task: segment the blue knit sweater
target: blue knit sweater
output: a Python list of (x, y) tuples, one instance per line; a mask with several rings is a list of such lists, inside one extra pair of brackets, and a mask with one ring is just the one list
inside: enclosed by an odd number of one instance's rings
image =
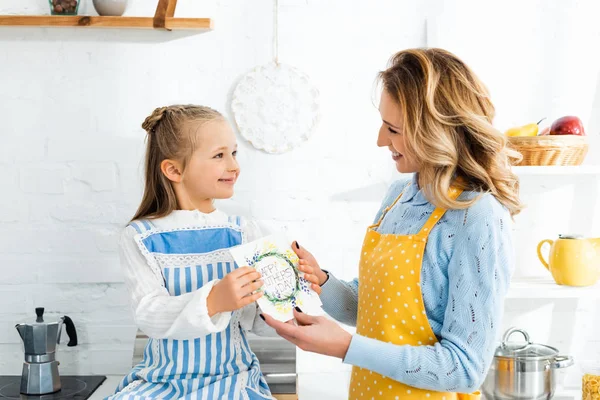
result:
[[(485, 194), (467, 210), (448, 210), (430, 233), (424, 254), (421, 276), (421, 285), (427, 318), (439, 342), (433, 346), (411, 346), (386, 343), (355, 334), (343, 362), (368, 369), (414, 387), (436, 391), (469, 393), (478, 389), (482, 383), (492, 360), (503, 312), (504, 298), (507, 292), (515, 261), (512, 239), (512, 221), (508, 211), (490, 194)], [(434, 209), (419, 189), (415, 175), (398, 203), (387, 213), (378, 229), (380, 233), (405, 235), (416, 234)], [(358, 289), (359, 281), (344, 282), (332, 275), (323, 286), (321, 297), (325, 310), (338, 321), (352, 326), (356, 326)], [(375, 219), (378, 221), (383, 209), (392, 203), (409, 182), (400, 180), (391, 186)], [(459, 199), (471, 199), (480, 194), (475, 192), (463, 192)], [(417, 370), (421, 373), (406, 373)], [(428, 371), (440, 372), (431, 375)]]

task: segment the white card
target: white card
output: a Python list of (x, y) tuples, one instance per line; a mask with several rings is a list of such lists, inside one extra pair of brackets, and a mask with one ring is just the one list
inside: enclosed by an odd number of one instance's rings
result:
[(311, 287), (311, 283), (304, 279), (304, 273), (298, 270), (298, 258), (283, 234), (266, 236), (252, 242), (228, 249), (239, 267), (248, 266), (255, 268), (262, 276), (264, 283), (260, 290), (265, 294), (257, 302), (263, 312), (280, 321), (286, 322), (293, 319), (293, 309), (297, 306), (305, 313), (311, 315), (323, 315), (322, 304), (318, 295)]

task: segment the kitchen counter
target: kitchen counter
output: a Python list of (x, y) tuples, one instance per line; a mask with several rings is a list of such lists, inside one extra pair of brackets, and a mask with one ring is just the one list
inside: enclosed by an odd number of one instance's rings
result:
[(113, 393), (118, 384), (123, 377), (123, 376), (108, 375), (103, 384), (99, 386), (89, 399), (90, 400), (100, 400)]
[[(112, 376), (107, 376), (107, 379), (103, 383), (92, 395), (88, 400), (102, 400), (107, 396), (113, 393), (118, 384), (123, 377), (119, 375), (120, 376), (110, 375)], [(297, 400), (298, 397), (294, 395), (285, 394), (287, 395), (273, 395), (279, 400)]]
[[(300, 396), (290, 395), (274, 395), (279, 400), (296, 400), (322, 398), (333, 399), (346, 399), (346, 388), (349, 378), (342, 374), (309, 374), (299, 379), (299, 392)], [(123, 376), (108, 376), (104, 382), (93, 394), (89, 400), (101, 400), (112, 393)], [(552, 400), (581, 400), (581, 394), (580, 390), (560, 390)], [(328, 384), (323, 386), (324, 377)]]

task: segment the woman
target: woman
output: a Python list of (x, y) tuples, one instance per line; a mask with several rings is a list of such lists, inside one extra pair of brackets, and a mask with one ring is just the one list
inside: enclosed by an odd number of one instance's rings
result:
[(301, 270), (321, 286), (324, 309), (336, 320), (357, 327), (356, 334), (351, 335), (329, 319), (306, 316), (296, 309), (297, 325), (280, 323), (266, 316), (266, 321), (283, 337), (306, 350), (341, 358), (353, 367), (349, 399), (474, 399), (491, 363), (503, 311), (503, 304), (515, 262), (511, 234), (511, 218), (522, 209), (518, 194), (518, 178), (510, 171), (510, 162), (520, 156), (507, 148), (504, 136), (492, 126), (494, 110), (487, 90), (471, 70), (453, 54), (440, 49), (412, 49), (396, 53), (388, 69), (379, 74), (383, 87), (379, 109), (382, 119), (377, 145), (388, 148), (399, 172), (414, 173), (412, 180), (392, 184), (372, 225), (367, 231), (362, 250), (358, 278), (351, 282), (345, 282), (322, 270), (312, 254), (295, 242), (296, 251), (301, 259)]

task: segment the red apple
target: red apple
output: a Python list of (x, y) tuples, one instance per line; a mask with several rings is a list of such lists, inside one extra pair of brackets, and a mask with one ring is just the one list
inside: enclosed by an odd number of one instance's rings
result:
[(574, 135), (585, 136), (585, 133), (582, 122), (578, 117), (574, 116), (566, 116), (558, 119), (553, 122), (550, 129), (549, 135)]

